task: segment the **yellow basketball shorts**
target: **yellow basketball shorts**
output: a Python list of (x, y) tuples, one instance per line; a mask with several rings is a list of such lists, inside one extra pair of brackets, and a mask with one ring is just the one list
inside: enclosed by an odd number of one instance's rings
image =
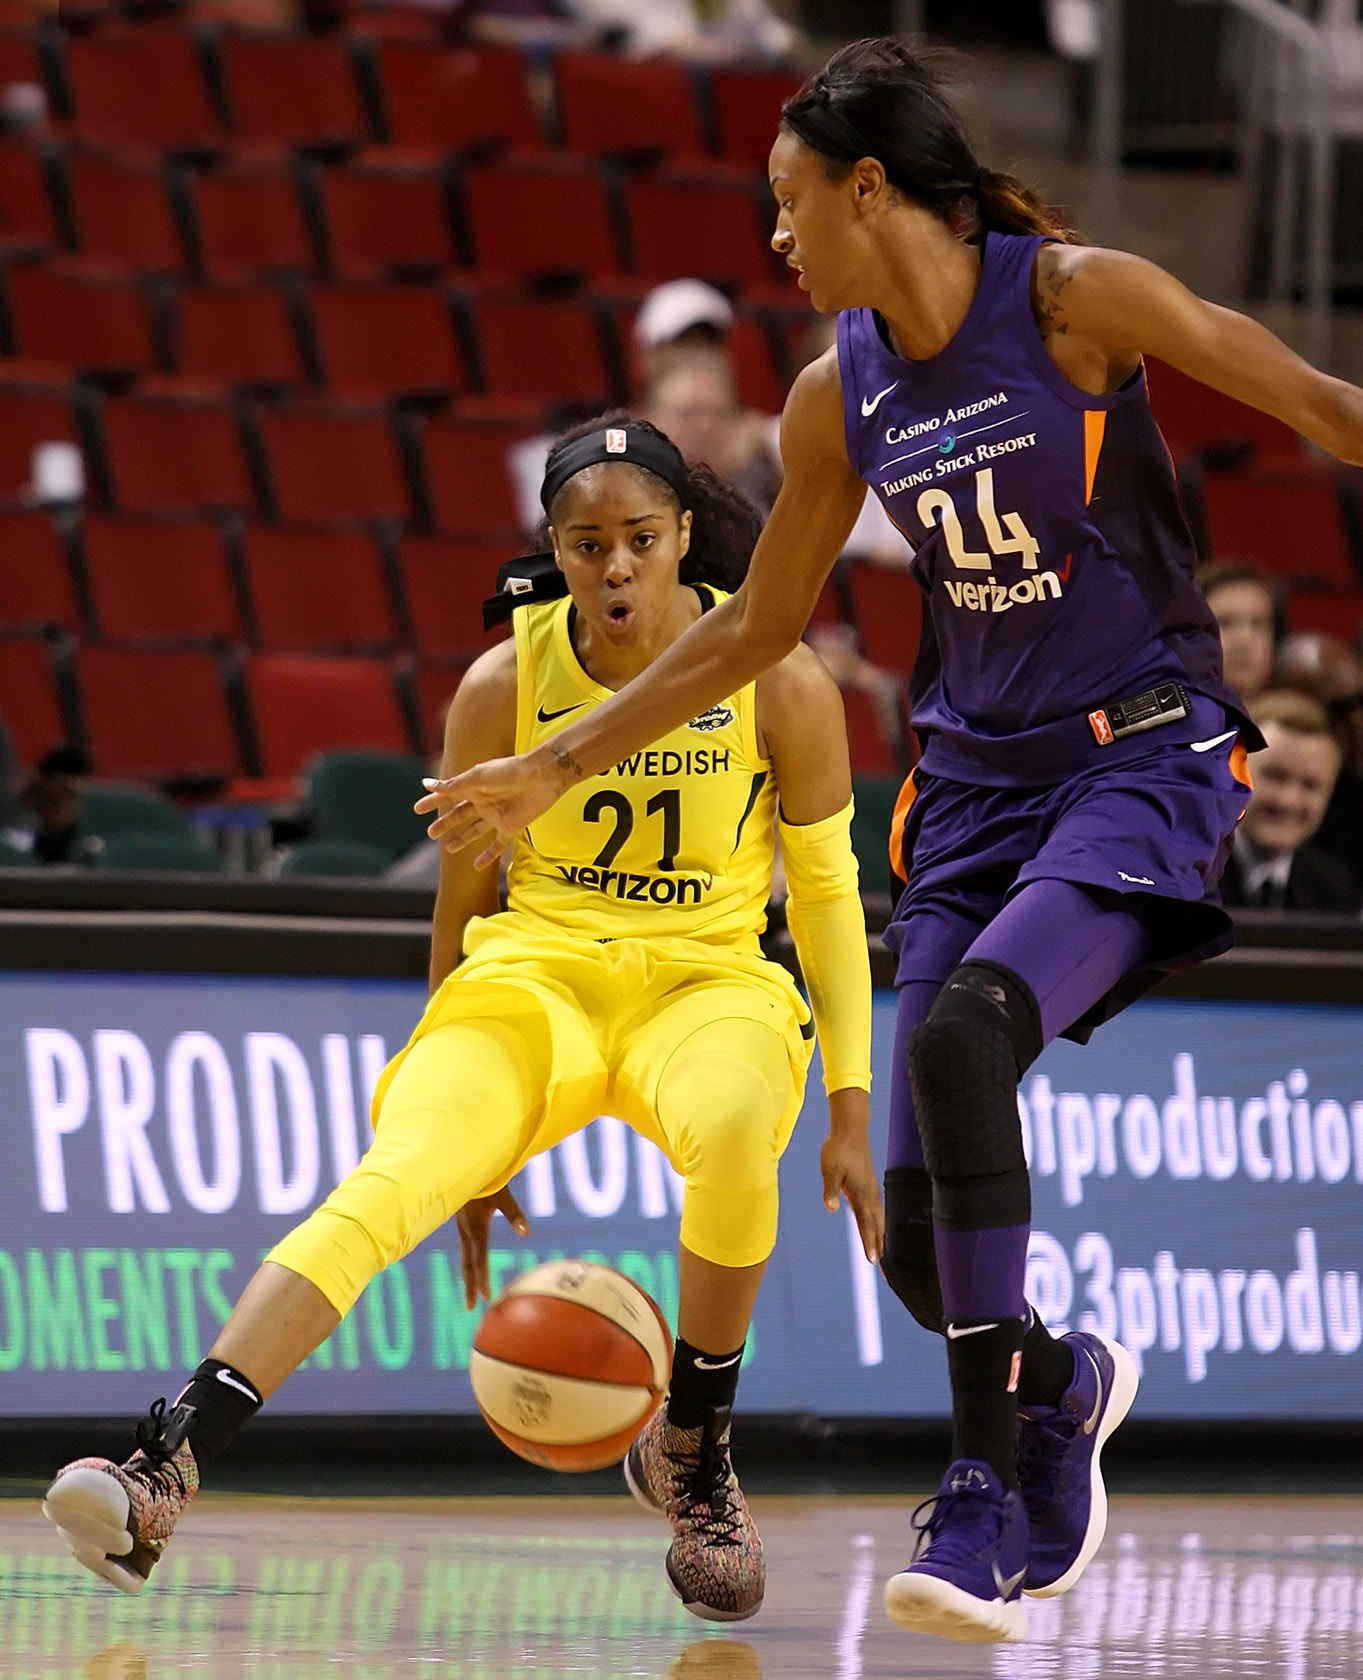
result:
[(812, 1040), (808, 1009), (787, 972), (752, 950), (717, 947), (683, 939), (584, 943), (509, 912), (470, 924), (466, 960), (433, 997), (407, 1046), (385, 1068), (374, 1095), (375, 1141), (361, 1162), (313, 1215), (276, 1246), (269, 1258), (311, 1280), (343, 1315), (378, 1271), (407, 1253), (471, 1199), (501, 1188), (528, 1160), (604, 1113), (615, 1114), (659, 1146), (685, 1181), (680, 1240), (690, 1251), (715, 1264), (740, 1268), (766, 1260), (775, 1242), (778, 1210), (777, 1168), (801, 1105)]

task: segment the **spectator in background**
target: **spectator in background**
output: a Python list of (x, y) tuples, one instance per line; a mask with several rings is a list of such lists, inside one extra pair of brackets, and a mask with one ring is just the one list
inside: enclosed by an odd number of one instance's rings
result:
[(1297, 632), (1285, 638), (1278, 653), (1273, 686), (1308, 694), (1326, 709), (1340, 746), (1344, 763), (1313, 845), (1342, 861), (1363, 890), (1363, 662), (1342, 638), (1321, 632)]
[(1277, 600), (1271, 580), (1260, 568), (1247, 561), (1219, 561), (1200, 567), (1197, 578), (1220, 629), (1225, 681), (1247, 704), (1266, 690), (1270, 682), (1279, 627)]
[(698, 63), (723, 64), (746, 60), (784, 61), (797, 49), (801, 38), (795, 29), (772, 11), (766, 0), (563, 0), (563, 10), (570, 16), (604, 34), (618, 37), (625, 51), (640, 57), (664, 53)]
[(647, 294), (634, 321), (631, 337), (631, 386), (641, 393), (675, 351), (701, 348), (724, 351), (736, 317), (730, 303), (720, 290), (696, 278), (680, 278), (662, 283)]
[(1226, 906), (1358, 914), (1363, 908), (1363, 893), (1343, 863), (1311, 843), (1322, 819), (1342, 763), (1342, 752), (1324, 707), (1306, 695), (1290, 690), (1269, 690), (1248, 707), (1267, 744), (1254, 760), (1254, 791), (1236, 834), (1220, 888)]
[(742, 492), (765, 516), (775, 501), (781, 478), (779, 458), (772, 453), (769, 417), (745, 413), (740, 406), (731, 362), (722, 348), (696, 348), (674, 352), (655, 369), (639, 406), (640, 414), (673, 439), (689, 466), (703, 462)]
[(30, 851), (33, 843), (32, 817), (22, 798), (24, 772), (10, 729), (0, 717), (0, 838), (19, 851)]

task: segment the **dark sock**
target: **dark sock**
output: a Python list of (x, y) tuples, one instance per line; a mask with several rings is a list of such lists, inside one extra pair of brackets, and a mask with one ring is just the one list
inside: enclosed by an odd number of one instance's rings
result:
[(676, 1341), (667, 1411), (668, 1419), (675, 1427), (696, 1429), (704, 1423), (707, 1409), (711, 1407), (732, 1407), (735, 1399), (744, 1345), (728, 1353), (711, 1353), (698, 1349), (680, 1337)]
[(1050, 1333), (1029, 1304), (1027, 1325), (1022, 1342), (1022, 1361), (1017, 1400), (1023, 1406), (1055, 1406), (1074, 1379), (1074, 1351), (1064, 1342)]
[(193, 1408), (186, 1435), (200, 1469), (213, 1462), (227, 1447), (239, 1431), (254, 1415), (262, 1403), (261, 1397), (250, 1380), (228, 1364), (211, 1358), (203, 1361), (174, 1403), (175, 1408)]
[(1023, 1330), (1023, 1319), (1011, 1318), (982, 1327), (949, 1322), (947, 1347), (953, 1406), (952, 1458), (971, 1458), (987, 1462), (997, 1473), (1005, 1489), (1017, 1487), (1017, 1400), (1015, 1388)]

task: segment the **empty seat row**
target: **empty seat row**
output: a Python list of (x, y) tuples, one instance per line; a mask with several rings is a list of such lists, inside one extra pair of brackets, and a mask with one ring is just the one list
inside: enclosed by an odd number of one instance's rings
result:
[[(165, 374), (252, 390), (287, 391), (314, 385), (348, 398), (437, 400), (470, 391), (554, 409), (585, 409), (626, 398), (629, 333), (642, 291), (635, 287), (563, 297), (537, 295), (507, 281), (467, 276), (454, 285), (303, 286), (285, 283), (190, 289), (156, 287), (68, 263), (13, 262), (4, 269), (0, 290), (8, 307), (4, 349), (13, 359), (71, 369), (92, 379), (122, 382), (134, 375)], [(786, 387), (787, 337), (796, 320), (779, 309), (744, 309), (732, 340), (740, 399), (769, 413), (780, 408)]]
[(155, 153), (89, 145), (63, 146), (12, 139), (0, 143), (0, 248), (41, 253), (59, 249), (134, 271), (219, 280), (299, 272), (353, 280), (445, 273), (464, 266), (530, 277), (588, 279), (628, 272), (652, 281), (688, 272), (735, 290), (769, 291), (783, 275), (769, 247), (772, 218), (764, 179), (750, 169), (712, 159), (623, 173), (584, 154), (516, 153), (458, 170), (433, 159), (374, 148), (339, 163), (299, 162), (279, 153), (235, 155), (203, 168), (166, 163)]
[[(285, 796), (305, 765), (321, 752), (341, 747), (430, 752), (438, 745), (438, 711), (457, 684), (465, 662), (419, 664), (409, 659), (123, 648), (110, 645), (86, 646), (51, 637), (0, 635), (0, 710), (14, 731), (20, 757), (33, 763), (55, 743), (75, 739), (85, 746), (97, 776), (127, 777), (212, 791)], [(232, 787), (244, 778), (270, 783), (268, 789)]]
[[(318, 754), (340, 748), (374, 748), (397, 752), (438, 750), (443, 710), (468, 662), (370, 657), (171, 650), (74, 645), (59, 639), (0, 634), (0, 712), (12, 726), (21, 758), (33, 763), (58, 741), (79, 739), (100, 777), (129, 777), (234, 797), (284, 797), (297, 792), (297, 777)], [(892, 720), (888, 728), (867, 695), (854, 691), (844, 695), (854, 771), (888, 773), (902, 767), (902, 730)]]
[(393, 651), (407, 647), (434, 659), (462, 657), (483, 644), (480, 602), (495, 589), (496, 568), (516, 550), (510, 541), (407, 536), (389, 544), (363, 533), (255, 526), (230, 531), (208, 521), (87, 516), (77, 524), (34, 510), (0, 509), (0, 631), (54, 626), (80, 636), (125, 644), (250, 644), (274, 651)]
[(571, 148), (611, 153), (715, 154), (763, 166), (777, 129), (781, 102), (799, 84), (799, 77), (748, 70), (715, 70), (705, 77), (672, 60), (631, 61), (610, 55), (565, 50), (553, 57), (553, 109), (541, 123), (527, 60), (515, 48), (448, 46), (417, 40), (385, 40), (346, 35), (204, 30), (153, 21), (113, 22), (76, 34), (54, 29), (0, 31), (0, 79), (45, 83), (55, 109), (79, 132), (179, 151), (215, 150), (231, 138), (321, 149), (352, 147), (374, 141), (456, 153), (500, 143), (535, 145), (558, 139)]

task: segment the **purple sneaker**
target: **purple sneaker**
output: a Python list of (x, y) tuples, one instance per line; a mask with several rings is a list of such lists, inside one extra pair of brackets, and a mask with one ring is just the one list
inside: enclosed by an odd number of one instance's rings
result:
[(1134, 1360), (1120, 1344), (1089, 1332), (1072, 1332), (1061, 1339), (1074, 1351), (1075, 1379), (1055, 1407), (1019, 1407), (1019, 1479), (1029, 1521), (1029, 1560), (1024, 1591), (1034, 1597), (1054, 1597), (1073, 1587), (1099, 1547), (1106, 1529), (1107, 1501), (1099, 1463), (1102, 1446), (1129, 1411), (1139, 1383)]
[[(1027, 1511), (1018, 1492), (1004, 1489), (992, 1467), (976, 1459), (958, 1459), (948, 1469), (937, 1494), (914, 1512), (914, 1524), (922, 1538), (913, 1563), (888, 1581), (883, 1598), (888, 1615), (901, 1627), (968, 1643), (1021, 1642), (1027, 1634), (1027, 1615), (1020, 1598), (1028, 1561)], [(918, 1522), (920, 1510), (928, 1512), (925, 1522)]]

